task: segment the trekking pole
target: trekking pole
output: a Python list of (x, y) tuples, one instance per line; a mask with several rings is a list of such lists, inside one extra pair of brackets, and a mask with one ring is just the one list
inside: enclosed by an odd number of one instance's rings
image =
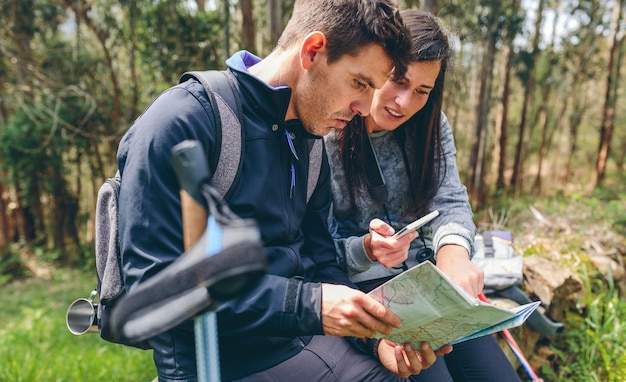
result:
[[(507, 343), (519, 361), (526, 372), (531, 378), (533, 382), (543, 382), (543, 379), (538, 377), (530, 365), (530, 364), (524, 355), (521, 349), (511, 334), (507, 329), (503, 329), (500, 333), (501, 333)], [(477, 296), (481, 301), (489, 303), (489, 302), (483, 291)]]
[[(207, 240), (206, 256), (210, 257), (219, 252), (221, 246), (219, 230), (213, 217), (209, 215), (207, 207), (202, 204), (203, 199), (201, 190), (203, 183), (209, 179), (209, 167), (201, 147), (192, 141), (184, 141), (173, 149), (172, 156), (175, 168), (180, 184), (181, 207), (184, 244), (184, 249), (188, 250), (208, 228), (209, 236)], [(216, 312), (210, 311), (194, 318), (194, 328), (197, 375), (199, 382), (219, 382), (221, 378), (220, 374), (219, 351)]]

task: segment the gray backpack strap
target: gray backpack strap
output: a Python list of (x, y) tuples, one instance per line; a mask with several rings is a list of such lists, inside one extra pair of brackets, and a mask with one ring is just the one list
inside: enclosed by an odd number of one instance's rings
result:
[(493, 240), (492, 235), (490, 231), (484, 231), (483, 233), (482, 231), (483, 242), (484, 246), (485, 258), (493, 258), (495, 257)]
[[(118, 201), (121, 182), (119, 169), (113, 178), (108, 178), (101, 186), (97, 195), (95, 230), (95, 235), (96, 267), (98, 279), (97, 291), (98, 291), (101, 304), (100, 309), (111, 303), (124, 293), (123, 278), (121, 267), (121, 257), (119, 249), (118, 210)], [(102, 313), (100, 310), (98, 316)]]
[(309, 155), (309, 167), (307, 183), (307, 204), (310, 199), (317, 185), (317, 182), (320, 174), (323, 151), (323, 139), (315, 139)]
[[(207, 71), (193, 71), (184, 73), (181, 77), (180, 82), (193, 77), (202, 83), (206, 90), (212, 107), (218, 134), (222, 139), (215, 140), (221, 144), (211, 164), (213, 173), (212, 183), (222, 196), (227, 199), (232, 188), (239, 176), (242, 164), (241, 160), (245, 142), (243, 122), (244, 118), (236, 80), (230, 72), (224, 71), (209, 70)], [(323, 152), (323, 139), (315, 139), (309, 154), (309, 167), (307, 183), (307, 203), (316, 188), (321, 169), (321, 164)]]
[(192, 77), (201, 82), (207, 92), (213, 111), (219, 146), (211, 162), (212, 177), (211, 181), (222, 197), (228, 198), (233, 185), (237, 180), (242, 164), (241, 158), (244, 148), (244, 142), (243, 113), (236, 80), (230, 72), (226, 71), (209, 70), (187, 72), (182, 75), (180, 83)]

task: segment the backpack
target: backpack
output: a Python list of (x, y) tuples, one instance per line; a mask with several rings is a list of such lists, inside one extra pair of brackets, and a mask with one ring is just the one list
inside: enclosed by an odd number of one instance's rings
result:
[(485, 293), (490, 293), (496, 291), (505, 289), (509, 287), (522, 284), (523, 278), (523, 257), (519, 255), (513, 245), (512, 234), (508, 231), (484, 231), (479, 233), (475, 236), (474, 247), (474, 255), (471, 261), (484, 271), (484, 289)]
[[(484, 270), (484, 294), (491, 295), (510, 300), (520, 305), (528, 304), (533, 302), (520, 287), (523, 280), (523, 257), (519, 255), (513, 243), (511, 231), (483, 231), (476, 234), (474, 243), (475, 249), (472, 261)], [(564, 324), (550, 319), (537, 308), (528, 318), (527, 322), (534, 330), (544, 335), (552, 336), (564, 331)]]
[[(233, 185), (238, 179), (242, 164), (241, 160), (245, 142), (243, 123), (244, 119), (236, 81), (231, 73), (227, 71), (210, 70), (201, 72), (185, 72), (179, 80), (180, 84), (190, 78), (196, 78), (205, 88), (213, 112), (219, 145), (213, 158), (209, 158), (209, 165), (212, 172), (211, 183), (221, 197), (227, 200)], [(101, 186), (97, 196), (95, 230), (95, 251), (97, 276), (98, 282), (95, 290), (99, 297), (99, 304), (94, 304), (100, 336), (108, 341), (145, 349), (151, 348), (147, 343), (126, 343), (111, 332), (110, 315), (112, 308), (125, 293), (122, 270), (118, 226), (118, 199), (121, 182), (119, 170), (114, 177), (106, 180)], [(320, 172), (323, 149), (321, 139), (316, 139), (311, 148), (307, 186), (307, 203), (315, 189)]]

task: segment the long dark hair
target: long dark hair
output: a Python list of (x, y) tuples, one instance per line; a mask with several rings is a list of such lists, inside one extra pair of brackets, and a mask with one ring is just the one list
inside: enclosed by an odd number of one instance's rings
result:
[[(404, 152), (405, 162), (408, 166), (407, 171), (412, 192), (407, 214), (420, 215), (425, 213), (445, 174), (445, 163), (440, 163), (444, 160), (440, 133), (441, 113), (445, 76), (451, 54), (447, 36), (436, 17), (428, 12), (417, 10), (403, 10), (400, 15), (410, 32), (414, 54), (412, 62), (440, 61), (441, 67), (433, 89), (425, 106), (406, 122), (394, 131), (394, 135)], [(353, 207), (356, 190), (366, 188), (372, 193), (366, 180), (365, 164), (367, 131), (362, 117), (356, 116), (339, 135), (342, 161)], [(413, 150), (406, 150), (409, 145)]]

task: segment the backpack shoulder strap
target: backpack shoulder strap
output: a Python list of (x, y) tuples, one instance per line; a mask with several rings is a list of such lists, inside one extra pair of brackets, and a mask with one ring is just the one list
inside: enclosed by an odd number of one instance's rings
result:
[(228, 198), (233, 185), (237, 180), (242, 164), (241, 160), (244, 149), (244, 120), (237, 82), (229, 71), (208, 70), (187, 72), (182, 75), (179, 82), (183, 82), (190, 78), (194, 78), (201, 82), (205, 89), (212, 108), (217, 135), (216, 141), (219, 146), (209, 164), (213, 174), (211, 181), (222, 197)]
[(123, 278), (121, 266), (121, 257), (119, 249), (118, 210), (118, 205), (119, 193), (121, 182), (119, 169), (113, 178), (109, 178), (101, 185), (97, 195), (95, 229), (95, 239), (96, 265), (98, 284), (96, 288), (99, 294), (99, 298), (103, 305), (107, 305), (109, 301), (113, 301), (123, 294), (124, 290), (123, 285)]
[(484, 231), (483, 233), (482, 231), (482, 235), (484, 246), (485, 258), (491, 258), (495, 257), (492, 235), (490, 231)]
[[(210, 164), (213, 175), (211, 180), (221, 196), (227, 199), (234, 184), (238, 179), (242, 164), (241, 160), (244, 149), (244, 117), (237, 82), (229, 71), (206, 70), (208, 71), (192, 71), (184, 73), (181, 77), (179, 82), (184, 82), (190, 78), (194, 78), (201, 82), (205, 88), (213, 111), (219, 146)], [(323, 139), (316, 139), (312, 145), (309, 157), (309, 167), (307, 183), (307, 203), (311, 197), (316, 187), (320, 173), (323, 150)]]

